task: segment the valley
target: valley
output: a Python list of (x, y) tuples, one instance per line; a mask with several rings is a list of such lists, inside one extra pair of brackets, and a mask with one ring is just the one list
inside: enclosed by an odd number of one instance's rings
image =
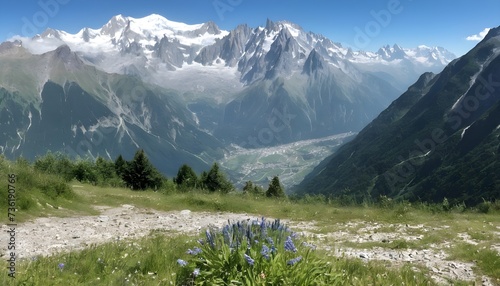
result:
[(353, 139), (356, 134), (352, 132), (342, 134), (334, 135), (323, 138), (299, 141), (274, 147), (247, 149), (235, 145), (230, 147), (229, 151), (220, 162), (221, 165), (230, 176), (232, 178), (237, 178), (235, 185), (239, 187), (243, 186), (245, 182), (250, 181), (265, 186), (273, 176), (279, 176), (281, 182), (287, 190), (301, 182), (308, 173), (315, 167), (326, 157), (330, 156), (340, 145)]

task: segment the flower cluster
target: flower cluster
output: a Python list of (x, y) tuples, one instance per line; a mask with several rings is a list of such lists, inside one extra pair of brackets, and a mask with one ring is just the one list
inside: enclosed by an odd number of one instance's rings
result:
[(302, 260), (302, 256), (299, 256), (295, 258), (288, 261), (287, 264), (292, 266), (296, 264), (297, 263)]
[(285, 244), (284, 246), (286, 251), (295, 252), (297, 252), (297, 248), (295, 246), (291, 237), (292, 236), (288, 236), (285, 242)]
[(244, 254), (244, 257), (246, 261), (248, 264), (253, 266), (255, 262), (256, 261), (249, 256), (250, 255)]
[[(190, 257), (187, 262), (181, 259), (176, 262), (184, 268), (183, 274), (186, 279), (207, 279), (207, 274), (220, 280), (220, 276), (229, 275), (231, 269), (239, 269), (239, 272), (260, 273), (260, 278), (266, 280), (274, 276), (269, 271), (271, 264), (279, 263), (291, 267), (298, 264), (302, 260), (302, 256), (297, 256), (299, 251), (296, 246), (297, 233), (292, 232), (288, 227), (279, 220), (268, 221), (263, 219), (229, 222), (221, 228), (209, 227), (205, 232), (203, 238), (198, 240), (199, 247), (189, 248), (186, 252)], [(226, 265), (231, 268), (225, 269)], [(235, 278), (227, 278), (230, 280)]]

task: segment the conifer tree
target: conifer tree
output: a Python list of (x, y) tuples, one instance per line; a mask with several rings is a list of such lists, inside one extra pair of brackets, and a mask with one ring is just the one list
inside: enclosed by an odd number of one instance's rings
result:
[(174, 179), (174, 181), (177, 185), (186, 187), (190, 187), (192, 188), (197, 186), (198, 182), (198, 178), (196, 174), (192, 168), (186, 164), (183, 164), (179, 169), (177, 175)]
[(234, 189), (231, 183), (226, 179), (225, 175), (221, 172), (217, 163), (214, 163), (209, 171), (206, 175), (203, 182), (205, 187), (210, 191), (212, 192), (219, 191), (223, 193), (227, 193)]
[(114, 165), (116, 174), (121, 178), (123, 178), (125, 171), (127, 167), (127, 161), (123, 159), (121, 153), (115, 161)]
[(266, 196), (269, 197), (277, 197), (275, 198), (285, 197), (286, 195), (284, 191), (284, 189), (280, 183), (278, 176), (275, 176), (270, 183), (267, 191), (266, 192)]
[(130, 187), (135, 190), (144, 190), (148, 188), (156, 189), (160, 187), (163, 179), (161, 175), (153, 166), (150, 162), (142, 148), (136, 152), (132, 161), (128, 163), (124, 173), (124, 180), (126, 184)]

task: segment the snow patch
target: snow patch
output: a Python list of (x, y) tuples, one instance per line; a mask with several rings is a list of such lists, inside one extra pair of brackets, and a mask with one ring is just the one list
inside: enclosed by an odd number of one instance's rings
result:
[(462, 130), (461, 137), (462, 140), (464, 136), (467, 129), (468, 129), (472, 126), (470, 125), (466, 127)]

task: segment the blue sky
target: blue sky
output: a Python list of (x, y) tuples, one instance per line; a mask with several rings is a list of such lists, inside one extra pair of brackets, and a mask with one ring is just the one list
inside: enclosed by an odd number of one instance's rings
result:
[(433, 0), (318, 0), (314, 1), (294, 0), (285, 1), (261, 0), (142, 0), (21, 0), (19, 1), (2, 1), (0, 12), (0, 41), (4, 41), (14, 35), (31, 36), (44, 30), (49, 27), (75, 33), (84, 27), (98, 28), (105, 24), (112, 16), (119, 14), (138, 18), (154, 13), (159, 14), (171, 20), (194, 24), (212, 20), (223, 29), (229, 30), (241, 23), (248, 23), (251, 27), (264, 26), (267, 18), (275, 21), (288, 20), (301, 25), (305, 30), (325, 35), (332, 40), (354, 48), (371, 51), (375, 51), (383, 45), (396, 43), (404, 47), (414, 47), (418, 45), (439, 46), (445, 47), (459, 56), (471, 49), (478, 41), (465, 40), (469, 36), (478, 34), (486, 28), (500, 26), (500, 1), (496, 0), (473, 1), (469, 0)]

